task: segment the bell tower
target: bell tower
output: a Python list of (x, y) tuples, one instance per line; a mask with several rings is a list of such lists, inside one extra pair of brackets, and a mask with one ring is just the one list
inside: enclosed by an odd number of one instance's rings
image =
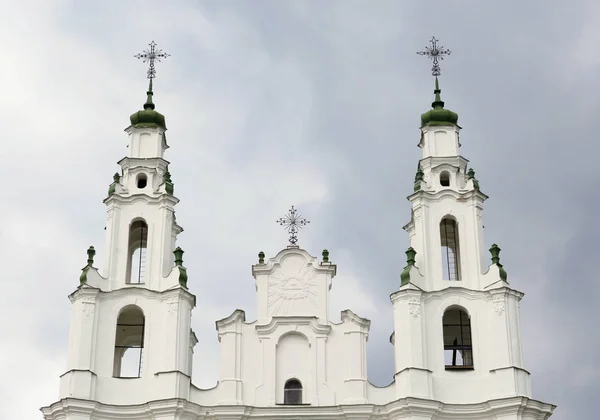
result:
[[(167, 56), (152, 41), (150, 48), (137, 56), (150, 63), (148, 73), (149, 85), (143, 109), (131, 115), (130, 124), (125, 130), (128, 136), (126, 156), (119, 161), (121, 172), (115, 174), (104, 202), (106, 206), (106, 256), (102, 273), (94, 265), (95, 249), (90, 247), (86, 266), (82, 270), (79, 287), (69, 296), (72, 307), (66, 372), (61, 377), (59, 402), (42, 410), (47, 418), (81, 419), (90, 417), (77, 415), (91, 402), (119, 405), (133, 405), (161, 399), (189, 397), (193, 347), (197, 341), (191, 329), (191, 312), (195, 304), (195, 296), (187, 290), (187, 272), (183, 264), (183, 250), (176, 248), (176, 238), (182, 231), (175, 218), (175, 206), (179, 201), (174, 194), (174, 187), (164, 155), (167, 148), (165, 116), (157, 111), (153, 99), (153, 80), (155, 76), (155, 62)], [(55, 410), (64, 410), (63, 418)]]
[(410, 237), (410, 247), (407, 251), (407, 264), (401, 274), (401, 288), (391, 295), (394, 311), (395, 332), (391, 337), (395, 347), (396, 397), (414, 397), (438, 401), (448, 404), (480, 404), (505, 398), (518, 397), (527, 402), (531, 396), (530, 375), (524, 365), (519, 317), (519, 303), (524, 294), (509, 286), (506, 272), (500, 262), (498, 245), (491, 246), (491, 261), (485, 257), (482, 220), (483, 206), (487, 196), (482, 192), (474, 171), (460, 154), (460, 129), (457, 114), (446, 108), (441, 98), (439, 59), (451, 52), (438, 46), (434, 37), (431, 47), (422, 53), (433, 59), (433, 74), (435, 78), (434, 100), (431, 109), (422, 114), (419, 146), (423, 152), (417, 168), (413, 192), (408, 198), (412, 205), (410, 222), (404, 227)]

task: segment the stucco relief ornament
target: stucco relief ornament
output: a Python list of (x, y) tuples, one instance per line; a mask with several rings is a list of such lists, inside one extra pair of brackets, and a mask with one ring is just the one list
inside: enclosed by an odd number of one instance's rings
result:
[(173, 219), (173, 211), (169, 210), (167, 210), (166, 213), (166, 220), (168, 221), (172, 221)]
[(409, 305), (409, 313), (415, 318), (417, 318), (421, 313), (421, 305), (420, 301), (414, 298), (411, 298), (408, 305)]
[(176, 314), (178, 311), (178, 300), (176, 297), (172, 297), (167, 300), (168, 310), (169, 313), (172, 314)]
[(312, 266), (303, 266), (294, 274), (276, 272), (269, 276), (269, 290), (268, 295), (269, 307), (272, 308), (274, 315), (284, 315), (290, 312), (295, 301), (301, 305), (306, 302), (313, 306), (316, 310), (318, 306), (318, 296), (316, 290), (317, 285), (316, 274)]
[(493, 298), (493, 300), (495, 307), (495, 311), (498, 315), (502, 315), (505, 311), (505, 300), (504, 296), (497, 296)]
[(91, 297), (86, 297), (82, 299), (83, 309), (83, 313), (86, 318), (92, 317), (95, 311), (95, 298)]
[(113, 208), (109, 208), (107, 211), (106, 220), (109, 221), (111, 220), (113, 216), (114, 210)]

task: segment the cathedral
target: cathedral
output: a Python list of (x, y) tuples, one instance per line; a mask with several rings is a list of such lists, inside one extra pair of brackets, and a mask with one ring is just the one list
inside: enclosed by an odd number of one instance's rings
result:
[(197, 339), (191, 321), (196, 298), (188, 289), (188, 274), (176, 239), (182, 230), (174, 213), (178, 201), (165, 156), (167, 147), (165, 116), (157, 111), (153, 97), (154, 61), (167, 56), (152, 45), (141, 57), (150, 63), (148, 97), (142, 109), (131, 115), (127, 132), (127, 154), (119, 162), (121, 171), (115, 175), (106, 195), (106, 257), (100, 270), (94, 262), (95, 250), (91, 247), (77, 287), (69, 297), (72, 307), (65, 371), (60, 378), (58, 401), (41, 409), (45, 420), (159, 419), (163, 420), (308, 419), (361, 419), (370, 420), (419, 419), (548, 419), (556, 406), (532, 399), (530, 376), (523, 362), (519, 309), (523, 294), (509, 284), (497, 244), (485, 251), (482, 220), (485, 195), (467, 160), (460, 155), (458, 115), (445, 107), (439, 85), (438, 46), (434, 45), (422, 54), (433, 58), (435, 82), (434, 99), (431, 108), (421, 115), (419, 147), (422, 151), (414, 182), (405, 183), (412, 209), (405, 229), (410, 240), (405, 267), (399, 267), (398, 287), (389, 291), (395, 325), (390, 340), (394, 348), (394, 382), (382, 388), (369, 383), (367, 372), (367, 342), (371, 322), (350, 310), (341, 311), (341, 317), (329, 318), (329, 295), (337, 270), (326, 249), (317, 253), (298, 247), (296, 233), (304, 222), (293, 206), (286, 218), (279, 220), (290, 232), (290, 243), (270, 259), (261, 252), (251, 270), (256, 284), (257, 320), (247, 320), (243, 309), (215, 322), (220, 346), (220, 379), (215, 387), (201, 390), (192, 383), (192, 366)]

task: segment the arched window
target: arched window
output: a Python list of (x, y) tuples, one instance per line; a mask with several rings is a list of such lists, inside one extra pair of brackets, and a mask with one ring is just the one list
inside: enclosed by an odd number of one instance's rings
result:
[(458, 228), (456, 221), (448, 217), (444, 217), (440, 223), (440, 232), (441, 242), (443, 278), (445, 280), (452, 280), (457, 281), (461, 280), (460, 269), (460, 262)]
[(146, 187), (147, 185), (147, 181), (148, 179), (146, 174), (141, 173), (141, 174), (138, 175), (136, 179), (136, 184), (138, 189), (142, 189)]
[(129, 306), (122, 310), (117, 320), (116, 329), (114, 357), (113, 376), (119, 378), (133, 378), (140, 377), (142, 372), (145, 322), (142, 310), (136, 306)]
[(302, 393), (303, 389), (300, 381), (296, 379), (290, 379), (285, 383), (284, 390), (284, 404), (289, 405), (293, 405), (302, 404)]
[(443, 329), (445, 370), (462, 369), (473, 369), (473, 357), (470, 320), (466, 311), (460, 308), (453, 308), (446, 310), (443, 316)]
[(450, 174), (448, 171), (444, 171), (440, 173), (440, 185), (446, 187), (450, 186)]
[(131, 224), (129, 235), (129, 240), (128, 249), (129, 255), (127, 277), (127, 283), (139, 284), (144, 283), (147, 258), (147, 248), (148, 228), (146, 223), (142, 220), (137, 220)]

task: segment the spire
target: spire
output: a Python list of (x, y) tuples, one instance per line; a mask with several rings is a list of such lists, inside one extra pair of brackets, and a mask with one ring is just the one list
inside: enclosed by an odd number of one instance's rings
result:
[(439, 83), (437, 75), (435, 78), (435, 88), (434, 92), (435, 96), (434, 102), (432, 103), (432, 107), (435, 109), (441, 109), (444, 107), (444, 103), (441, 99), (440, 92), (441, 94), (441, 90), (439, 87)]
[(152, 99), (153, 99), (153, 91), (152, 78), (150, 78), (149, 83), (149, 85), (147, 93), (147, 98), (146, 102), (143, 106), (144, 110), (154, 110), (155, 106)]

